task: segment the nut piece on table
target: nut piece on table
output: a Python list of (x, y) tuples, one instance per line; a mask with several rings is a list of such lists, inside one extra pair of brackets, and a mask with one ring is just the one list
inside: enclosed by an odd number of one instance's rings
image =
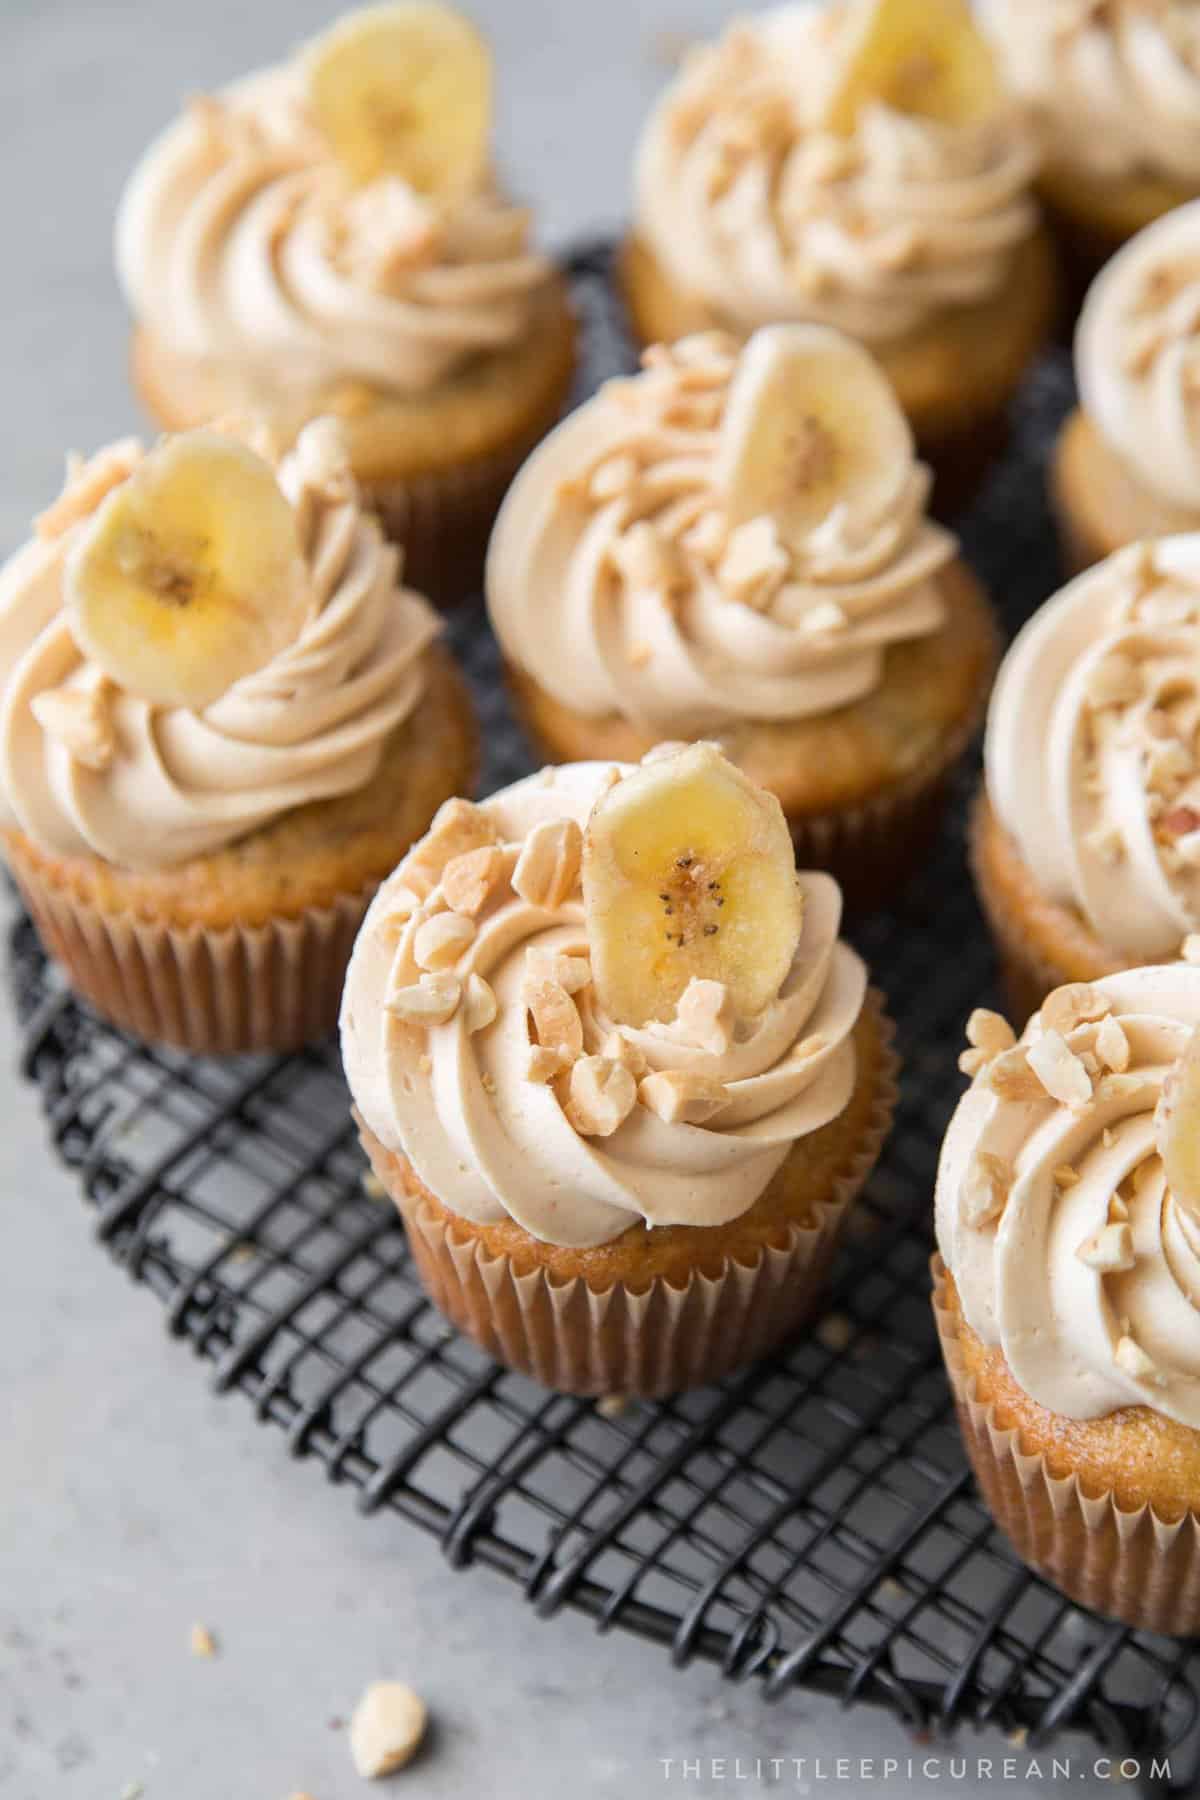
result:
[(366, 1779), (376, 1779), (394, 1772), (409, 1762), (421, 1744), (427, 1726), (427, 1709), (417, 1694), (405, 1684), (393, 1681), (377, 1681), (368, 1686), (355, 1709), (349, 1728), (351, 1754), (358, 1774)]

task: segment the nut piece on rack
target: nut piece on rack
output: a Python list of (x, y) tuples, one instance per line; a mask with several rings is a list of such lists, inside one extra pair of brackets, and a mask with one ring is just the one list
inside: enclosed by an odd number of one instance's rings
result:
[(378, 1779), (399, 1769), (409, 1762), (421, 1744), (427, 1726), (427, 1709), (417, 1694), (405, 1684), (393, 1681), (377, 1681), (368, 1686), (354, 1711), (349, 1728), (351, 1754), (358, 1774), (366, 1779)]

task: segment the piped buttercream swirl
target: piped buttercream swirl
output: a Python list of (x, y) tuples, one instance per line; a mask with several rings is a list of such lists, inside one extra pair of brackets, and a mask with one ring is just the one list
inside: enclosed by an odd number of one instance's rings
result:
[(800, 543), (782, 544), (769, 515), (732, 528), (724, 512), (717, 467), (720, 432), (739, 353), (734, 340), (712, 332), (649, 351), (639, 376), (609, 384), (542, 443), (513, 485), (498, 521), (488, 558), (487, 589), (492, 620), (507, 656), (551, 694), (584, 716), (621, 715), (654, 735), (687, 737), (717, 732), (738, 721), (795, 719), (819, 715), (856, 701), (879, 686), (888, 645), (933, 634), (944, 621), (937, 576), (955, 554), (955, 540), (926, 517), (929, 472), (909, 455), (882, 496), (869, 504), (836, 503)]
[[(0, 570), (0, 822), (16, 826), (50, 855), (91, 855), (130, 869), (159, 869), (211, 852), (304, 803), (357, 791), (374, 776), (388, 737), (413, 711), (425, 690), (425, 652), (440, 628), (431, 607), (400, 583), (400, 554), (363, 509), (331, 421), (310, 424), (278, 470), (280, 486), (294, 508), (310, 596), (306, 620), (293, 643), (202, 710), (152, 704), (114, 684), (79, 648), (65, 601), (65, 565), (104, 490), (83, 469), (39, 533)], [(38, 706), (50, 695), (102, 723), (108, 752), (97, 759), (74, 731), (56, 729), (54, 715)], [(131, 470), (140, 453), (137, 446), (120, 447)]]
[(132, 312), (176, 354), (220, 373), (239, 403), (310, 412), (354, 382), (391, 393), (422, 394), (479, 355), (515, 346), (527, 335), (551, 278), (550, 264), (529, 245), (529, 218), (489, 184), (435, 206), (396, 178), (383, 178), (361, 189), (351, 186), (305, 113), (301, 71), (291, 65), (249, 78), (218, 98), (195, 104), (148, 149), (122, 196), (116, 231), (118, 271)]
[(1002, 289), (1017, 249), (1035, 230), (1037, 213), (1029, 191), (1038, 163), (1032, 135), (1014, 109), (1004, 109), (971, 125), (948, 127), (877, 105), (864, 107), (854, 134), (846, 139), (821, 127), (822, 105), (853, 25), (847, 6), (784, 6), (733, 24), (719, 41), (694, 53), (651, 115), (639, 149), (636, 173), (636, 228), (678, 286), (707, 303), (740, 332), (775, 321), (816, 320), (868, 341), (883, 342), (916, 330), (945, 308), (979, 303)]
[(1076, 364), (1081, 403), (1088, 418), (1138, 481), (1168, 504), (1200, 513), (1200, 201), (1171, 212), (1136, 236), (1105, 266), (1091, 288), (1076, 333)]
[[(1014, 1377), (1037, 1403), (1071, 1418), (1097, 1418), (1124, 1406), (1143, 1404), (1193, 1428), (1200, 1427), (1200, 1221), (1168, 1188), (1157, 1147), (1155, 1115), (1166, 1083), (1200, 1021), (1200, 968), (1178, 964), (1114, 974), (1085, 989), (1060, 990), (1031, 1021), (1018, 1050), (1003, 1052), (982, 1069), (956, 1111), (942, 1150), (935, 1201), (938, 1242), (970, 1327), (986, 1344), (1000, 1348)], [(1049, 1085), (1027, 1073), (1035, 1064)]]
[(1200, 182), (1200, 18), (1191, 0), (981, 0), (981, 16), (992, 34), (1012, 89), (1031, 106), (1046, 156), (1059, 169), (1076, 170), (1090, 178), (1157, 176), (1188, 184)]
[(984, 749), (990, 801), (1044, 894), (1076, 910), (1108, 947), (1136, 962), (1176, 955), (1184, 937), (1200, 928), (1200, 534), (1125, 549), (1072, 583), (1029, 620), (1007, 655), (993, 694)]
[[(427, 1024), (395, 1009), (395, 997), (420, 981), (416, 937), (446, 904), (436, 882), (415, 905), (413, 863), (428, 870), (428, 840), (385, 882), (363, 925), (350, 966), (342, 1012), (343, 1059), (355, 1102), (367, 1125), (387, 1149), (404, 1154), (419, 1178), (449, 1210), (482, 1225), (511, 1219), (542, 1241), (577, 1247), (607, 1243), (633, 1223), (716, 1226), (742, 1215), (762, 1193), (794, 1144), (841, 1113), (854, 1087), (857, 1066), (852, 1034), (862, 1007), (867, 979), (861, 961), (838, 937), (842, 901), (836, 883), (821, 873), (801, 876), (806, 908), (799, 950), (777, 999), (758, 1018), (742, 1022), (721, 1053), (688, 1043), (673, 1024), (622, 1029), (626, 1057), (646, 1072), (686, 1070), (726, 1084), (726, 1100), (702, 1125), (667, 1121), (639, 1100), (611, 1136), (585, 1136), (571, 1123), (554, 1082), (530, 1078), (531, 1028), (525, 993), (529, 952), (581, 962), (589, 953), (578, 883), (558, 906), (536, 905), (515, 890), (509, 878), (519, 853), (537, 827), (566, 819), (583, 826), (597, 800), (625, 771), (612, 765), (580, 764), (545, 771), (495, 795), (481, 807), (506, 871), (475, 918), (469, 942), (439, 976), (462, 991), (449, 1016)], [(613, 1028), (587, 980), (574, 993), (585, 1055), (609, 1054)], [(485, 991), (489, 1002), (477, 1011), (472, 993)]]

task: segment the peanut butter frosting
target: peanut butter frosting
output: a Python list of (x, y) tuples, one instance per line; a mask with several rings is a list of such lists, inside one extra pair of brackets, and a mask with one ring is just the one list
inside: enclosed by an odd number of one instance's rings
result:
[(1107, 264), (1091, 287), (1076, 333), (1076, 365), (1081, 405), (1101, 436), (1139, 482), (1168, 504), (1200, 512), (1200, 265), (1200, 201), (1172, 211), (1136, 236)]
[(1200, 1022), (1200, 968), (1185, 964), (1137, 969), (1049, 995), (1017, 1046), (1006, 1023), (993, 1013), (974, 1014), (968, 1031), (975, 1047), (962, 1059), (975, 1078), (953, 1117), (941, 1156), (936, 1195), (937, 1239), (970, 1327), (986, 1344), (1000, 1348), (1015, 1378), (1038, 1404), (1074, 1419), (1097, 1418), (1124, 1406), (1144, 1405), (1194, 1428), (1200, 1425), (1200, 1219), (1169, 1188), (1159, 1150), (1158, 1116), (1164, 1091)]
[(1175, 956), (1184, 937), (1200, 928), (1200, 536), (1189, 535), (1124, 549), (1068, 586), (1028, 621), (1006, 657), (992, 698), (985, 744), (987, 790), (993, 806), (1044, 894), (1077, 910), (1103, 943), (1133, 961)]
[(877, 688), (889, 644), (933, 634), (945, 620), (936, 576), (955, 554), (955, 540), (925, 516), (931, 477), (910, 451), (896, 463), (893, 480), (867, 501), (836, 501), (800, 541), (784, 543), (769, 514), (730, 525), (717, 470), (730, 386), (744, 352), (724, 334), (706, 333), (647, 351), (640, 375), (608, 384), (546, 439), (520, 473), (501, 511), (489, 553), (486, 590), (494, 627), (508, 658), (582, 716), (624, 716), (652, 734), (685, 737), (717, 732), (738, 721), (794, 719), (824, 714)]
[(400, 555), (361, 506), (335, 423), (321, 419), (308, 426), (278, 468), (279, 484), (294, 513), (310, 599), (300, 633), (283, 651), (200, 710), (152, 704), (111, 681), (79, 648), (64, 595), (66, 564), (101, 501), (139, 466), (143, 452), (135, 440), (122, 441), (74, 471), (60, 501), (39, 519), (35, 537), (0, 570), (0, 823), (17, 827), (49, 855), (91, 855), (130, 869), (160, 869), (211, 852), (304, 803), (356, 791), (373, 777), (388, 737), (412, 712), (425, 689), (425, 652), (440, 628), (427, 603), (400, 584)]
[(1200, 182), (1200, 19), (1192, 0), (979, 0), (982, 17), (993, 38), (1013, 90), (1030, 105), (1046, 158), (1055, 166), (1090, 178), (1156, 176), (1187, 183)]
[(823, 102), (852, 32), (851, 8), (837, 0), (822, 6), (785, 6), (733, 23), (718, 42), (693, 53), (652, 114), (637, 154), (635, 209), (638, 230), (677, 285), (708, 303), (730, 327), (744, 332), (771, 321), (814, 320), (873, 343), (894, 339), (920, 328), (943, 309), (981, 302), (1003, 288), (1016, 251), (1036, 229), (1037, 213), (1029, 192), (1038, 162), (1031, 132), (1014, 108), (1003, 108), (973, 124), (949, 127), (877, 104), (863, 107), (852, 136), (839, 136), (821, 125)]
[(549, 262), (531, 248), (529, 215), (509, 203), (486, 178), (476, 189), (435, 204), (392, 175), (353, 187), (307, 116), (299, 63), (248, 78), (219, 97), (196, 102), (147, 150), (120, 203), (116, 232), (117, 268), (131, 311), (175, 353), (221, 374), (236, 403), (304, 417), (362, 386), (388, 394), (422, 395), (478, 357), (514, 347), (532, 330), (552, 278)]
[[(369, 1130), (390, 1150), (404, 1154), (422, 1183), (452, 1212), (481, 1225), (511, 1219), (540, 1240), (574, 1248), (607, 1243), (632, 1224), (717, 1226), (743, 1214), (764, 1190), (792, 1147), (843, 1111), (857, 1079), (852, 1033), (863, 1004), (867, 975), (857, 955), (838, 939), (842, 900), (835, 881), (822, 873), (802, 875), (803, 927), (797, 955), (776, 999), (754, 1019), (731, 1020), (701, 992), (721, 984), (694, 982), (671, 1020), (615, 1030), (592, 985), (579, 872), (581, 833), (597, 800), (630, 768), (578, 763), (544, 771), (474, 807), (454, 801), (381, 889), (362, 927), (347, 977), (341, 1024), (344, 1064), (355, 1102)], [(688, 1121), (691, 1090), (703, 1096), (702, 1123)]]

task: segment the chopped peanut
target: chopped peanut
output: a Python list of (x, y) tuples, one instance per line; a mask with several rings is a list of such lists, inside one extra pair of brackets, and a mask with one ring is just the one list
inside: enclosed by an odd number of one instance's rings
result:
[(582, 855), (582, 831), (574, 820), (565, 819), (545, 822), (535, 827), (526, 838), (512, 875), (512, 886), (519, 895), (533, 905), (553, 910), (561, 905), (572, 892), (579, 878)]
[(727, 1088), (714, 1078), (688, 1071), (664, 1071), (646, 1076), (641, 1082), (639, 1092), (643, 1104), (665, 1123), (702, 1124), (723, 1108), (729, 1098)]
[(632, 1110), (637, 1101), (637, 1085), (632, 1074), (619, 1062), (596, 1056), (585, 1056), (576, 1061), (571, 1071), (568, 1099), (565, 1108), (567, 1118), (577, 1132), (584, 1136), (608, 1136), (618, 1129)]

